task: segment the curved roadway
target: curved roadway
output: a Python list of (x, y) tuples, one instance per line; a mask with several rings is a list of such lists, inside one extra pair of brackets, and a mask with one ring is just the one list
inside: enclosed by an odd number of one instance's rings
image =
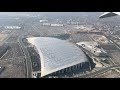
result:
[(27, 78), (31, 78), (32, 76), (32, 68), (31, 59), (27, 50), (24, 45), (22, 41), (22, 37), (19, 37), (19, 43), (25, 56), (26, 66), (27, 74)]

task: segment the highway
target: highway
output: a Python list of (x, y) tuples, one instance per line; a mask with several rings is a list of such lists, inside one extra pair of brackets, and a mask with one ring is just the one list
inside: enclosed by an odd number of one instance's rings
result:
[(31, 72), (32, 74), (32, 68), (31, 59), (27, 50), (24, 45), (22, 41), (22, 37), (19, 37), (19, 45), (20, 45), (25, 56), (26, 66), (27, 78), (31, 78), (32, 77)]
[(113, 40), (109, 37), (104, 34), (107, 38), (113, 42), (119, 49), (120, 51), (120, 45), (119, 45)]
[[(24, 43), (22, 41), (22, 36), (23, 36), (25, 32), (29, 32), (29, 29), (32, 30), (30, 29), (34, 29), (30, 26), (33, 24), (29, 25), (29, 28), (27, 27), (26, 29), (27, 24), (31, 22), (30, 21), (32, 22), (30, 18), (24, 19), (24, 17), (22, 22), (21, 20), (19, 25), (17, 21), (16, 23), (16, 21), (12, 23), (10, 20), (10, 25), (14, 25), (17, 24), (22, 27), (20, 30), (9, 30), (12, 32), (8, 33), (8, 34), (0, 43), (0, 45), (6, 44), (6, 45), (8, 44), (9, 45), (11, 49), (5, 53), (4, 52), (3, 59), (1, 56), (0, 61), (1, 65), (3, 65), (4, 67), (4, 63), (7, 63), (5, 66), (10, 63), (10, 64), (15, 65), (16, 63), (17, 69), (16, 67), (15, 70), (17, 70), (19, 71), (18, 74), (17, 73), (15, 74), (19, 76), (21, 77), (23, 76), (20, 76), (24, 74), (24, 77), (31, 78), (32, 78), (32, 68), (31, 59), (27, 50), (27, 48), (25, 48)], [(6, 76), (12, 75), (14, 72), (14, 75), (15, 75), (14, 70), (14, 69), (13, 69), (13, 73), (12, 71), (10, 72), (11, 71), (6, 71), (6, 74), (9, 74)], [(8, 66), (7, 69), (8, 70), (12, 68)], [(18, 43), (20, 45), (17, 45), (17, 41)], [(22, 49), (23, 55), (21, 52)], [(18, 41), (16, 40), (18, 37)], [(15, 37), (15, 41), (14, 39)], [(14, 44), (15, 42), (15, 46)], [(24, 66), (25, 64), (25, 68)], [(13, 65), (12, 69), (13, 67), (14, 67)], [(20, 75), (18, 75), (19, 73)], [(16, 76), (14, 76), (12, 76), (14, 77)], [(19, 48), (20, 47), (22, 48)], [(20, 64), (22, 65), (19, 65)], [(25, 71), (27, 72), (24, 72)]]
[[(116, 48), (117, 46), (120, 51), (120, 45), (119, 45), (113, 40), (108, 36), (106, 34), (105, 35), (103, 31), (102, 33), (107, 39), (112, 41), (116, 46)], [(111, 58), (110, 57), (111, 60), (109, 61), (113, 62)], [(115, 63), (114, 62), (114, 64), (115, 64)]]

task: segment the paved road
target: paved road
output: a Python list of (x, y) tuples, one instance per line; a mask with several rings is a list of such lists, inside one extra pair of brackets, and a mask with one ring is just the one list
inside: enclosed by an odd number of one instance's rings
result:
[(113, 42), (118, 48), (120, 51), (120, 45), (119, 45), (113, 40), (109, 37), (104, 34), (107, 38)]
[(25, 56), (26, 64), (27, 74), (27, 78), (31, 78), (32, 77), (31, 72), (32, 74), (32, 68), (31, 59), (27, 50), (24, 45), (22, 41), (22, 37), (19, 37), (19, 43)]

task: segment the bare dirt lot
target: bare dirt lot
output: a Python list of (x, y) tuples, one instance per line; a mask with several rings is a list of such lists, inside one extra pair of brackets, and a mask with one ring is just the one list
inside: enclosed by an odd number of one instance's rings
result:
[(5, 67), (5, 70), (0, 74), (0, 78), (26, 78), (26, 73), (25, 64), (24, 60), (25, 61), (22, 57), (21, 59), (19, 58), (20, 59), (17, 58), (13, 60), (6, 60), (2, 61), (4, 60), (0, 61), (0, 65)]

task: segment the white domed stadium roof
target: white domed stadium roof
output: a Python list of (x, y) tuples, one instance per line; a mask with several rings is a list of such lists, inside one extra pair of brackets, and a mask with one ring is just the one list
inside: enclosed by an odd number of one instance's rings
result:
[(35, 46), (38, 51), (39, 54), (41, 59), (41, 77), (63, 69), (83, 62), (88, 62), (88, 60), (86, 56), (80, 48), (73, 44), (66, 41), (55, 38), (49, 37), (33, 37), (31, 38), (27, 38), (30, 43)]

